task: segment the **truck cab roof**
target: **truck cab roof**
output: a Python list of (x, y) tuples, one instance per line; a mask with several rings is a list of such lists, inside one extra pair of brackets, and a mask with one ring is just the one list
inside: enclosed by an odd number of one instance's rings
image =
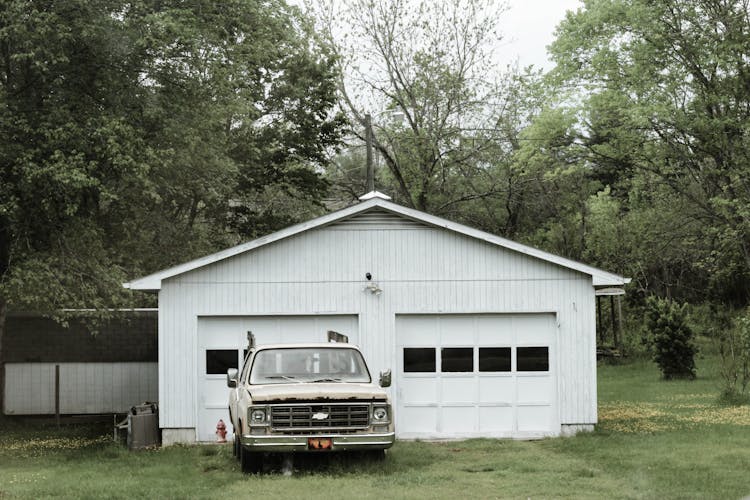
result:
[(284, 349), (307, 348), (346, 348), (360, 350), (358, 346), (354, 344), (346, 343), (322, 342), (316, 342), (312, 343), (294, 343), (272, 344), (265, 344), (254, 346), (254, 351), (269, 349)]

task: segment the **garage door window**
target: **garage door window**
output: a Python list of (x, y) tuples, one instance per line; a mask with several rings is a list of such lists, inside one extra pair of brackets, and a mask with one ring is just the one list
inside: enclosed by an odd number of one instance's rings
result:
[[(446, 347), (440, 349), (440, 356), (441, 360), (440, 373), (475, 373), (475, 348), (467, 347)], [(512, 372), (512, 347), (481, 347), (476, 349), (478, 353), (478, 372)], [(549, 348), (545, 346), (533, 347), (516, 347), (516, 372), (549, 372)], [(403, 348), (404, 373), (433, 373), (437, 372), (436, 359), (437, 348)]]
[(479, 348), (479, 372), (511, 372), (511, 347), (492, 347), (490, 348)]
[(238, 350), (206, 350), (206, 374), (225, 374), (229, 368), (238, 368)]
[(441, 348), (441, 372), (473, 372), (473, 348)]
[(517, 347), (517, 371), (522, 372), (536, 371), (537, 372), (544, 372), (549, 371), (549, 358), (548, 347)]
[(436, 372), (436, 348), (404, 348), (403, 352), (404, 372), (415, 373)]

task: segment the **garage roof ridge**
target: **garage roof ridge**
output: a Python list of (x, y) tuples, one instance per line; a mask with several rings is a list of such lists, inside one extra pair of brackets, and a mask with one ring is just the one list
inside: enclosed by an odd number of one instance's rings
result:
[(590, 275), (595, 287), (612, 286), (622, 286), (630, 282), (630, 279), (563, 257), (559, 256), (457, 223), (391, 202), (387, 196), (377, 192), (372, 192), (360, 198), (361, 202), (343, 209), (289, 227), (259, 238), (179, 265), (168, 268), (123, 284), (126, 289), (160, 291), (162, 280), (188, 272), (306, 231), (326, 226), (376, 207), (431, 226), (443, 228), (542, 260)]

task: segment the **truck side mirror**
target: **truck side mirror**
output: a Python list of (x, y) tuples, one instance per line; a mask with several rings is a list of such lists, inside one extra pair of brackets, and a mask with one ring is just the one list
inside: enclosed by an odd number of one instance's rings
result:
[(391, 385), (391, 369), (380, 372), (380, 376), (379, 385), (384, 388), (390, 387)]
[(227, 385), (229, 388), (233, 388), (237, 387), (238, 375), (238, 369), (234, 368), (229, 368), (227, 371)]

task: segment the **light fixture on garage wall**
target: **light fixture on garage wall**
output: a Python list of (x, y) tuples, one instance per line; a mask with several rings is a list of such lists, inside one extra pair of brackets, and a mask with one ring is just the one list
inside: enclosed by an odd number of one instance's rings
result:
[(368, 271), (365, 276), (369, 283), (364, 287), (363, 291), (368, 291), (372, 294), (378, 296), (382, 293), (382, 289), (378, 285), (376, 282), (372, 281), (372, 274)]
[(371, 282), (363, 288), (365, 291), (369, 291), (372, 294), (377, 296), (381, 295), (382, 291), (382, 289), (375, 282)]

